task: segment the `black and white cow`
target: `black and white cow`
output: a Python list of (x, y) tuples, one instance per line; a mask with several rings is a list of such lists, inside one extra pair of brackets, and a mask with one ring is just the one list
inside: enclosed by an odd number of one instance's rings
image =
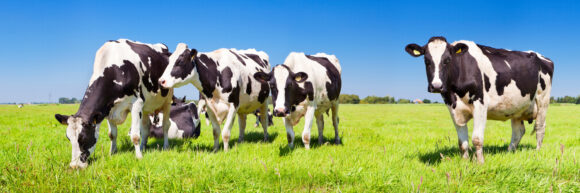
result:
[(472, 142), (475, 147), (477, 159), (480, 163), (484, 162), (483, 151), (484, 131), (487, 119), (504, 121), (511, 118), (512, 136), (508, 150), (515, 150), (525, 132), (523, 121), (531, 122), (536, 119), (534, 130), (537, 140), (537, 150), (541, 147), (545, 131), (545, 120), (550, 98), (552, 78), (554, 67), (552, 61), (536, 52), (530, 51), (523, 52), (498, 49), (476, 44), (471, 41), (459, 41), (449, 44), (444, 37), (432, 37), (424, 47), (414, 44), (407, 45), (405, 49), (412, 57), (424, 56), (427, 74), (429, 92), (441, 94), (449, 110), (458, 134), (460, 148), (464, 158), (468, 158), (468, 129), (466, 124), (470, 119), (474, 118), (474, 126)]
[[(150, 122), (148, 115), (160, 112), (169, 114), (173, 90), (160, 87), (157, 81), (167, 66), (170, 53), (164, 44), (146, 44), (123, 39), (106, 42), (96, 53), (92, 75), (87, 89), (76, 114), (70, 116), (55, 114), (56, 119), (62, 124), (67, 125), (66, 135), (72, 145), (72, 159), (70, 164), (71, 168), (85, 168), (89, 157), (94, 151), (98, 137), (100, 124), (104, 119), (108, 120), (109, 131), (108, 135), (111, 140), (110, 153), (116, 153), (117, 126), (125, 121), (127, 114), (131, 111), (131, 138), (135, 148), (136, 157), (140, 159), (142, 155), (141, 151), (145, 148)], [(163, 119), (164, 133), (166, 134), (169, 127), (169, 117)], [(165, 134), (164, 142), (164, 148), (168, 148), (168, 139)], [(138, 145), (141, 138), (141, 146)]]
[[(260, 117), (264, 115), (260, 114), (260, 113), (259, 109), (253, 112), (253, 114), (254, 114), (256, 118), (256, 122), (254, 126), (254, 127), (258, 127), (260, 124)], [(267, 113), (268, 112), (266, 115), (268, 116), (268, 120), (269, 124), (268, 126), (272, 126), (273, 125), (273, 121), (272, 120), (273, 116), (269, 111), (269, 109), (267, 109)]]
[(323, 143), (323, 130), (324, 126), (323, 113), (332, 110), (332, 120), (335, 131), (335, 144), (341, 143), (338, 131), (338, 124), (339, 120), (338, 116), (339, 98), (341, 87), (341, 68), (338, 59), (333, 55), (328, 55), (323, 53), (319, 53), (315, 55), (308, 55), (292, 52), (286, 59), (284, 64), (275, 66), (271, 73), (259, 72), (254, 75), (256, 79), (263, 83), (269, 82), (272, 93), (272, 98), (274, 105), (273, 116), (284, 117), (284, 122), (287, 132), (287, 138), (291, 149), (294, 145), (294, 135), (293, 126), (297, 124), (304, 115), (305, 123), (302, 139), (306, 149), (310, 148), (310, 134), (313, 120), (315, 117), (318, 126), (319, 138), (319, 143)]
[[(266, 53), (252, 49), (247, 50), (225, 49), (219, 49), (213, 52), (199, 53), (194, 49), (189, 50), (186, 44), (179, 43), (175, 51), (170, 57), (169, 65), (162, 76), (159, 81), (161, 85), (167, 88), (176, 87), (180, 87), (189, 83), (193, 84), (203, 95), (207, 112), (212, 123), (214, 138), (214, 152), (219, 149), (220, 124), (225, 120), (225, 124), (223, 128), (222, 137), (224, 145), (224, 151), (228, 151), (230, 135), (230, 130), (237, 113), (240, 131), (239, 142), (243, 141), (245, 127), (247, 114), (251, 114), (254, 110), (258, 109), (265, 114), (267, 110), (267, 98), (269, 94), (268, 84), (256, 81), (253, 77), (254, 72), (270, 72), (270, 67), (268, 61), (269, 59)], [(268, 141), (268, 134), (267, 129), (268, 121), (266, 117), (262, 117), (262, 122), (264, 133), (264, 140)]]
[[(168, 138), (172, 139), (193, 138), (198, 138), (200, 134), (200, 121), (199, 117), (197, 113), (197, 107), (193, 102), (189, 103), (185, 103), (185, 96), (183, 99), (179, 99), (173, 96), (173, 103), (171, 104), (170, 119), (170, 126), (168, 130)], [(149, 136), (156, 138), (163, 138), (164, 136), (161, 120), (163, 119), (163, 113), (158, 114), (150, 116), (151, 122), (150, 132)]]

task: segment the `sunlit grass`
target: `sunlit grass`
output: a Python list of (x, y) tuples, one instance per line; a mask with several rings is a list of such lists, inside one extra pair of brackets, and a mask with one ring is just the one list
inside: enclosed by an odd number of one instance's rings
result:
[(548, 127), (542, 151), (535, 151), (535, 136), (529, 136), (533, 126), (526, 123), (526, 134), (516, 152), (506, 152), (512, 133), (509, 122), (489, 121), (485, 134), (484, 151), (486, 163), (481, 165), (471, 160), (461, 160), (457, 146), (457, 135), (444, 105), (342, 105), (340, 115), (340, 129), (343, 145), (333, 145), (334, 133), (330, 119), (325, 116), (325, 144), (317, 144), (317, 128), (312, 129), (313, 148), (305, 150), (301, 142), (302, 122), (296, 126), (296, 149), (288, 149), (285, 130), (280, 118), (274, 118), (275, 125), (269, 128), (272, 142), (262, 142), (262, 128), (253, 128), (254, 117), (248, 119), (245, 142), (241, 144), (237, 143), (238, 130), (236, 125), (232, 130), (231, 150), (226, 153), (222, 151), (212, 154), (213, 138), (210, 128), (203, 121), (201, 137), (195, 140), (172, 140), (170, 151), (159, 150), (163, 140), (150, 140), (142, 160), (136, 160), (128, 136), (129, 120), (119, 127), (119, 152), (111, 156), (108, 152), (110, 141), (106, 136), (108, 129), (103, 123), (95, 152), (88, 168), (80, 171), (69, 169), (70, 145), (65, 136), (65, 127), (54, 121), (54, 113), (73, 114), (78, 106), (68, 105), (26, 106), (20, 110), (14, 105), (2, 105), (0, 111), (0, 192), (90, 192), (135, 191), (158, 192), (195, 190), (206, 192), (409, 192), (482, 192), (580, 192), (580, 105), (550, 106), (547, 123)]

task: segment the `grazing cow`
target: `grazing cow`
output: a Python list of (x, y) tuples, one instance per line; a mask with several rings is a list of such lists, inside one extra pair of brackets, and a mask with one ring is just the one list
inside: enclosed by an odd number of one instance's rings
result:
[(294, 144), (294, 135), (293, 126), (297, 124), (302, 116), (305, 116), (305, 123), (302, 138), (305, 148), (309, 150), (310, 138), (310, 133), (313, 119), (315, 118), (318, 126), (319, 138), (319, 144), (323, 143), (323, 130), (324, 126), (323, 113), (332, 110), (332, 120), (335, 131), (335, 144), (341, 143), (338, 131), (338, 125), (339, 121), (338, 114), (339, 101), (338, 100), (341, 88), (341, 68), (338, 59), (333, 55), (328, 55), (323, 53), (319, 53), (315, 55), (308, 55), (292, 52), (286, 59), (284, 64), (275, 66), (271, 73), (259, 72), (253, 76), (262, 83), (270, 82), (274, 107), (274, 116), (284, 117), (284, 122), (287, 132), (287, 138), (291, 149)]
[[(208, 115), (212, 123), (214, 138), (214, 151), (219, 150), (219, 143), (220, 125), (225, 119), (225, 124), (223, 128), (222, 137), (224, 145), (224, 151), (228, 151), (230, 135), (230, 130), (237, 113), (240, 131), (239, 142), (243, 141), (246, 119), (247, 115), (259, 108), (264, 115), (267, 110), (267, 98), (269, 94), (268, 84), (256, 81), (253, 77), (254, 72), (270, 72), (270, 67), (268, 61), (268, 56), (266, 53), (252, 49), (247, 50), (225, 49), (221, 49), (211, 52), (203, 53), (199, 53), (194, 49), (189, 50), (186, 44), (180, 43), (170, 58), (169, 66), (165, 71), (159, 81), (161, 85), (167, 88), (178, 87), (191, 83), (202, 93)], [(268, 119), (264, 116), (261, 121), (263, 125), (264, 135), (264, 140), (268, 141), (267, 125)]]
[[(197, 113), (197, 106), (193, 103), (185, 103), (185, 97), (182, 99), (180, 99), (173, 97), (173, 103), (171, 104), (170, 119), (171, 124), (168, 131), (168, 138), (172, 139), (193, 138), (195, 139), (199, 137), (200, 133), (200, 121), (199, 117)], [(164, 136), (161, 122), (158, 120), (162, 120), (164, 114), (160, 113), (159, 114), (150, 116), (152, 125), (151, 124), (150, 132), (149, 136), (157, 138), (163, 138)]]
[[(168, 63), (169, 52), (166, 46), (162, 44), (146, 44), (123, 39), (106, 42), (96, 53), (92, 75), (89, 84), (79, 108), (76, 114), (70, 116), (55, 114), (56, 119), (62, 124), (67, 125), (66, 135), (72, 145), (72, 159), (70, 164), (71, 168), (85, 168), (89, 157), (94, 150), (98, 137), (100, 124), (106, 117), (108, 121), (109, 131), (108, 135), (111, 140), (110, 153), (116, 153), (117, 126), (125, 121), (127, 114), (131, 111), (131, 139), (134, 145), (137, 158), (142, 158), (141, 151), (145, 148), (150, 122), (148, 115), (160, 112), (169, 113), (170, 109), (173, 90), (164, 88), (158, 85), (158, 80)], [(169, 126), (169, 117), (163, 117), (164, 148), (168, 147), (167, 133)], [(138, 145), (141, 138), (141, 146)]]
[(471, 41), (459, 41), (449, 44), (444, 37), (432, 37), (424, 47), (414, 44), (407, 45), (405, 49), (411, 56), (416, 57), (424, 55), (428, 82), (428, 92), (441, 94), (449, 110), (458, 134), (460, 149), (464, 158), (468, 158), (468, 129), (466, 124), (470, 119), (474, 118), (474, 127), (472, 139), (473, 146), (475, 146), (477, 159), (480, 163), (484, 163), (483, 150), (484, 131), (487, 119), (504, 121), (511, 118), (512, 136), (508, 150), (515, 150), (525, 132), (523, 121), (531, 122), (536, 119), (534, 130), (537, 140), (537, 150), (541, 147), (545, 129), (545, 120), (550, 98), (551, 85), (554, 66), (551, 60), (533, 51), (524, 52), (493, 48), (477, 44)]

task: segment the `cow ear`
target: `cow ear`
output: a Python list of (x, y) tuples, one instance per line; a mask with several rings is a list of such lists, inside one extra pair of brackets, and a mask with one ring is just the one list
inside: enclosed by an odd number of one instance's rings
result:
[(197, 50), (195, 49), (191, 49), (190, 51), (190, 55), (192, 62), (194, 60), (197, 55)]
[(91, 124), (96, 125), (96, 123), (102, 121), (103, 117), (103, 114), (100, 112), (96, 112), (91, 118), (90, 120), (89, 120)]
[(70, 116), (67, 115), (55, 114), (55, 119), (56, 117), (57, 121), (63, 125), (68, 125), (68, 120)]
[(302, 72), (297, 72), (299, 73), (295, 73), (294, 76), (294, 80), (299, 83), (301, 83), (307, 80), (308, 76), (306, 73)]
[(410, 55), (414, 57), (418, 57), (424, 54), (424, 48), (418, 45), (413, 43), (414, 44), (409, 44), (405, 47), (405, 51), (410, 54)]
[(263, 72), (257, 72), (254, 74), (254, 78), (259, 81), (259, 82), (264, 83), (269, 81), (271, 77), (270, 74)]
[(452, 50), (452, 54), (454, 54), (459, 55), (464, 53), (468, 51), (468, 47), (467, 45), (462, 43), (459, 43), (454, 46), (453, 46)]
[(187, 102), (186, 101), (186, 96), (184, 96), (182, 100), (183, 103)]

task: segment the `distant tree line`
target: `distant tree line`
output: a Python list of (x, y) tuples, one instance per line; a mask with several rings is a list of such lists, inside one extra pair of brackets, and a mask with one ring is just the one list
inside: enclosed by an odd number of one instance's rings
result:
[(58, 104), (71, 104), (80, 103), (80, 100), (79, 100), (75, 98), (74, 97), (70, 99), (65, 97), (61, 97), (58, 102), (60, 103)]
[(580, 95), (577, 97), (568, 96), (553, 98), (555, 97), (551, 97), (550, 99), (550, 103), (567, 103), (580, 104)]
[[(397, 100), (393, 97), (389, 96), (382, 97), (374, 96), (375, 95), (365, 97), (361, 100), (358, 95), (352, 94), (341, 94), (339, 97), (339, 102), (342, 104), (404, 104), (411, 103), (415, 102), (408, 99), (404, 99), (402, 98)], [(425, 99), (421, 101), (423, 102), (421, 103), (431, 103), (430, 99)]]

